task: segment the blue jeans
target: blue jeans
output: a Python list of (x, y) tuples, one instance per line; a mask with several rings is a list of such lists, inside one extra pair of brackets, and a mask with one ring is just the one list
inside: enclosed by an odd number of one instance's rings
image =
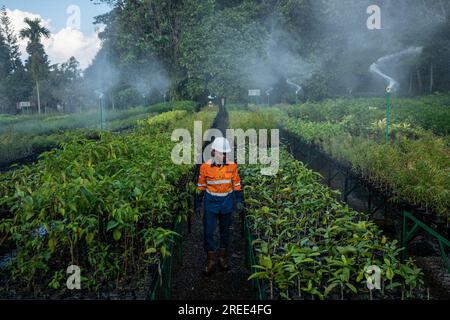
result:
[(215, 213), (210, 211), (204, 210), (203, 222), (204, 234), (204, 247), (206, 252), (215, 251), (216, 248), (214, 238), (214, 233), (216, 228), (217, 220), (219, 220), (220, 238), (220, 249), (228, 249), (230, 240), (230, 227), (232, 219), (232, 213), (223, 214), (221, 213)]

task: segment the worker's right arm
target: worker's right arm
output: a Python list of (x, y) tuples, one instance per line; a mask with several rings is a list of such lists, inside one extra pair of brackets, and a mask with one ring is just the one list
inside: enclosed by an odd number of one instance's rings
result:
[(205, 164), (202, 164), (200, 168), (200, 173), (198, 178), (197, 185), (198, 190), (203, 191), (205, 191), (207, 186), (206, 179), (205, 168)]

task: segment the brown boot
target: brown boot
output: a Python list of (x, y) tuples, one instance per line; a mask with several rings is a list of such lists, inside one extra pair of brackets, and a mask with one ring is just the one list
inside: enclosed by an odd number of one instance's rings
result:
[(226, 249), (220, 249), (219, 253), (219, 257), (218, 259), (220, 268), (224, 271), (228, 271), (230, 268), (228, 264), (228, 253)]
[(209, 251), (211, 252), (207, 252), (207, 258), (206, 265), (204, 271), (203, 270), (204, 275), (209, 276), (214, 272), (215, 264), (215, 252), (213, 251)]

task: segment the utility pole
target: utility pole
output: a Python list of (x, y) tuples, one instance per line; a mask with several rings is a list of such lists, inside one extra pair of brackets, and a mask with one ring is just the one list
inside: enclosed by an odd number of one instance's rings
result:
[(41, 109), (40, 96), (39, 81), (36, 81), (37, 96), (38, 102), (38, 114), (41, 114)]

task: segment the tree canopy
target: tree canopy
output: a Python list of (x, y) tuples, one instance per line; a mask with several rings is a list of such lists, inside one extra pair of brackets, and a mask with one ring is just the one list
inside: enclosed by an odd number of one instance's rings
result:
[[(450, 66), (448, 62), (450, 54), (450, 2), (441, 0), (378, 0), (377, 4), (381, 11), (381, 29), (373, 30), (367, 27), (368, 9), (374, 2), (370, 0), (117, 0), (95, 0), (109, 4), (110, 11), (95, 18), (97, 23), (105, 26), (99, 34), (102, 46), (91, 65), (83, 72), (74, 58), (62, 64), (52, 65), (40, 40), (50, 35), (38, 19), (26, 19), (27, 27), (23, 30), (14, 30), (4, 7), (0, 16), (0, 107), (3, 112), (14, 112), (16, 104), (21, 101), (30, 101), (36, 107), (40, 99), (44, 109), (61, 107), (68, 111), (97, 107), (100, 95), (108, 108), (125, 108), (133, 105), (160, 102), (166, 99), (194, 99), (204, 103), (208, 95), (225, 96), (234, 101), (247, 101), (248, 89), (260, 89), (264, 97), (267, 92), (272, 102), (293, 102), (298, 100), (319, 100), (333, 97), (381, 94), (386, 86), (384, 80), (369, 71), (372, 64), (381, 58), (409, 48), (422, 47), (421, 55), (391, 61), (383, 69), (400, 83), (400, 95), (418, 95), (450, 90)], [(21, 61), (17, 40), (18, 36), (28, 39), (26, 62)]]

